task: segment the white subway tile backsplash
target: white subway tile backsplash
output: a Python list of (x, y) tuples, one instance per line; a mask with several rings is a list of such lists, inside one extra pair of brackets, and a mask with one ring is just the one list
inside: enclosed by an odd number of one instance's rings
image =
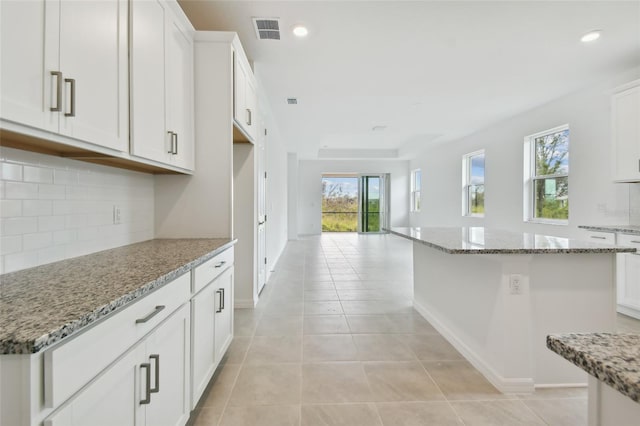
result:
[(22, 216), (22, 200), (0, 200), (0, 217), (18, 217)]
[(65, 216), (39, 216), (38, 219), (38, 229), (40, 232), (45, 231), (52, 231), (65, 229)]
[(37, 231), (37, 218), (33, 217), (19, 217), (15, 218), (6, 218), (2, 219), (1, 234), (2, 236), (15, 235), (20, 235), (29, 233), (33, 233)]
[(7, 273), (12, 272), (23, 269), (34, 267), (39, 265), (38, 260), (38, 256), (36, 252), (18, 252), (3, 256), (4, 260), (4, 268), (3, 273)]
[(48, 200), (22, 200), (23, 216), (48, 216), (53, 214), (52, 207), (52, 201)]
[(4, 236), (0, 237), (0, 255), (3, 255), (22, 251), (22, 235), (17, 235), (15, 236)]
[(23, 249), (26, 251), (39, 249), (51, 246), (53, 243), (52, 234), (49, 232), (44, 232), (40, 233), (27, 234), (23, 235)]
[[(4, 273), (154, 238), (154, 177), (150, 175), (35, 153), (0, 147), (0, 255), (0, 273)], [(113, 205), (118, 205), (122, 212), (122, 224), (113, 225)]]
[(78, 185), (78, 172), (73, 170), (54, 170), (54, 179), (53, 183), (60, 185)]
[(64, 185), (42, 184), (38, 184), (38, 199), (66, 199), (66, 188)]
[(23, 168), (23, 179), (25, 182), (46, 183), (53, 183), (53, 169), (44, 168), (37, 166), (26, 166), (26, 164)]
[(22, 181), (22, 166), (18, 164), (15, 164), (3, 162), (0, 165), (0, 179), (5, 180), (18, 181)]
[(58, 245), (71, 243), (77, 239), (77, 230), (73, 229), (64, 229), (66, 230), (53, 231), (53, 244)]
[(5, 195), (4, 199), (38, 199), (38, 185), (39, 184), (8, 181), (5, 181)]

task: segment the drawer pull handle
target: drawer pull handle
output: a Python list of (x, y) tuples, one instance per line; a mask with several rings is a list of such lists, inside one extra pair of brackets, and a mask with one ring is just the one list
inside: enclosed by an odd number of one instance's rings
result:
[(214, 265), (214, 268), (219, 268), (223, 266), (225, 263), (226, 265), (226, 261), (223, 261), (219, 262), (220, 263)]
[(165, 309), (165, 305), (159, 305), (155, 307), (154, 311), (149, 314), (145, 317), (140, 319), (136, 319), (136, 324), (142, 323), (146, 323), (147, 322), (164, 309)]
[(220, 290), (216, 290), (216, 293), (220, 295), (220, 299), (219, 300), (218, 309), (214, 312), (217, 313), (221, 313), (223, 308), (223, 294), (221, 290), (219, 289)]
[(640, 244), (640, 241), (636, 240), (632, 240), (629, 242), (636, 244)]
[(158, 354), (154, 354), (149, 356), (149, 358), (154, 360), (155, 362), (155, 385), (154, 387), (150, 387), (149, 391), (152, 393), (156, 393), (159, 392), (160, 388), (159, 384), (160, 376), (160, 355)]
[(146, 395), (144, 399), (141, 399), (140, 403), (141, 405), (148, 404), (150, 403), (151, 399), (151, 390), (150, 386), (151, 376), (151, 368), (150, 363), (142, 363), (140, 366), (141, 369), (145, 368), (146, 372), (146, 388), (145, 386)]
[(607, 237), (595, 236), (591, 236), (591, 238), (596, 239), (600, 239), (605, 240), (606, 238)]
[(225, 294), (225, 290), (224, 288), (220, 288), (219, 290), (221, 293), (221, 310), (224, 310), (225, 308), (224, 298)]

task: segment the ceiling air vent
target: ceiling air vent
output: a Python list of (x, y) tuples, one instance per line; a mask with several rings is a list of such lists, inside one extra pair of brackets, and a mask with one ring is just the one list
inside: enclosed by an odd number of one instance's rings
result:
[(298, 103), (298, 99), (296, 98), (287, 98), (287, 104), (292, 105), (297, 105)]
[(256, 33), (257, 38), (261, 40), (280, 40), (280, 31), (279, 18), (253, 18), (254, 26)]

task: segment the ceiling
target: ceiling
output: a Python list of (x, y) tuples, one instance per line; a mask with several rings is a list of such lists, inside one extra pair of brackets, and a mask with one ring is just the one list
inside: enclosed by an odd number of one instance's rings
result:
[[(640, 65), (640, 2), (548, 1), (406, 1), (232, 1), (180, 0), (181, 5), (197, 30), (236, 31), (257, 74), (287, 149), (303, 158), (329, 157), (344, 158), (350, 156), (409, 158), (431, 143), (451, 141), (615, 74)], [(257, 40), (251, 17), (279, 17), (282, 32), (281, 41)], [(602, 39), (590, 44), (580, 43), (580, 36), (593, 29), (603, 29)], [(297, 24), (304, 24), (310, 30), (306, 39), (295, 38), (290, 30)], [(298, 105), (287, 105), (287, 97), (298, 97)], [(376, 126), (387, 126), (382, 130), (372, 130)]]

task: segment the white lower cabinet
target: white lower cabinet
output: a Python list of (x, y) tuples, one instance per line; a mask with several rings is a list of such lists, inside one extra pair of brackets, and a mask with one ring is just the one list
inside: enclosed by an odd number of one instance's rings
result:
[[(617, 254), (617, 294), (618, 312), (640, 319), (640, 254)], [(617, 244), (623, 246), (636, 247), (640, 252), (640, 236), (627, 234), (617, 234)]]
[(87, 385), (82, 390), (45, 420), (45, 426), (126, 425), (134, 425), (173, 426), (186, 424), (190, 413), (188, 389), (190, 318), (188, 305), (184, 305), (142, 341), (137, 344), (116, 362)]
[[(191, 300), (192, 313), (192, 409), (196, 406), (222, 358), (230, 345), (233, 335), (233, 267), (231, 263), (227, 269), (219, 275), (198, 293)], [(221, 255), (214, 259), (212, 265), (219, 264), (218, 259)]]

